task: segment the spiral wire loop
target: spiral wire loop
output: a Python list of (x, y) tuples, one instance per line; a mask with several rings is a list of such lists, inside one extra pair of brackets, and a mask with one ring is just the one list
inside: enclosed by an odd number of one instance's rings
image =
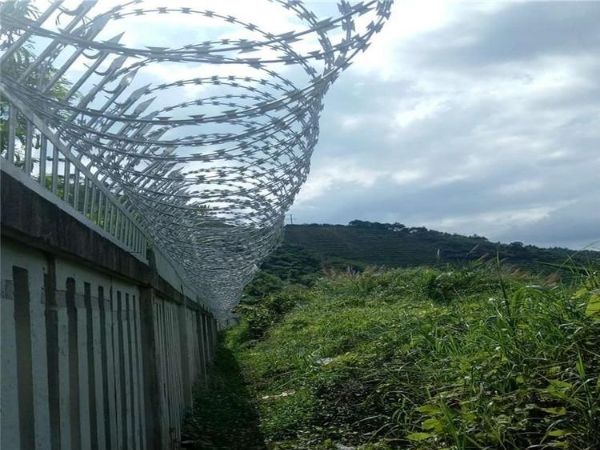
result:
[[(60, 150), (62, 156), (51, 162), (57, 172), (64, 173), (69, 187), (70, 166), (103, 194), (105, 208), (96, 214), (106, 230), (114, 234), (113, 212), (121, 209), (139, 235), (133, 248), (143, 254), (147, 245), (160, 249), (172, 259), (220, 317), (226, 317), (241, 297), (242, 291), (264, 259), (280, 240), (285, 215), (308, 174), (311, 155), (319, 137), (319, 116), (327, 90), (355, 56), (365, 48), (390, 15), (391, 0), (340, 1), (328, 5), (316, 4), (315, 8), (335, 7), (333, 17), (320, 17), (300, 0), (217, 2), (212, 10), (204, 7), (209, 2), (181, 1), (175, 6), (162, 6), (153, 1), (134, 0), (118, 4), (106, 1), (6, 1), (1, 7), (1, 93), (27, 122), (25, 153), (36, 136)], [(264, 17), (256, 25), (241, 16), (255, 5), (282, 12), (280, 16)], [(29, 161), (26, 171), (40, 171), (39, 179), (45, 178), (46, 152)], [(13, 134), (18, 132), (18, 118), (11, 112)], [(190, 26), (193, 32), (177, 32), (178, 24)], [(140, 30), (139, 24), (158, 24), (156, 29)], [(209, 38), (201, 42), (185, 42), (199, 36)], [(11, 150), (10, 144), (1, 155), (6, 159)], [(154, 44), (162, 34), (173, 35)], [(13, 155), (22, 146), (12, 143)], [(73, 195), (80, 192), (78, 177)], [(87, 187), (80, 195), (88, 197)], [(160, 24), (170, 25), (166, 32)]]

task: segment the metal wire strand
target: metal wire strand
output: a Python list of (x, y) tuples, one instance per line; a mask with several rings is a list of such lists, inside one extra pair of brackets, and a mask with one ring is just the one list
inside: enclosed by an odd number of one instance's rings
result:
[[(390, 15), (391, 0), (337, 1), (333, 17), (320, 17), (300, 0), (270, 0), (270, 8), (277, 7), (295, 28), (289, 31), (269, 30), (233, 13), (221, 11), (222, 1), (213, 9), (204, 8), (205, 2), (178, 2), (179, 7), (138, 0), (117, 4), (99, 1), (38, 1), (32, 2), (35, 13), (22, 14), (12, 1), (1, 6), (2, 32), (0, 89), (4, 98), (40, 130), (46, 156), (48, 141), (62, 152), (50, 163), (25, 161), (42, 175), (52, 167), (52, 181), (47, 185), (56, 192), (56, 172), (63, 170), (66, 177), (85, 177), (85, 189), (74, 188), (73, 201), (94, 212), (91, 192), (101, 192), (105, 207), (95, 215), (107, 231), (121, 237), (130, 229), (119, 223), (117, 211), (123, 207), (139, 236), (128, 237), (140, 251), (141, 233), (173, 259), (221, 317), (225, 317), (239, 301), (243, 290), (260, 263), (279, 242), (285, 215), (308, 174), (311, 156), (319, 135), (319, 119), (325, 93), (356, 54), (366, 49), (370, 40)], [(137, 21), (155, 18), (212, 23), (211, 32), (219, 34), (203, 42), (186, 42), (185, 32), (165, 46), (126, 43)], [(170, 77), (166, 82), (155, 74), (167, 72)]]

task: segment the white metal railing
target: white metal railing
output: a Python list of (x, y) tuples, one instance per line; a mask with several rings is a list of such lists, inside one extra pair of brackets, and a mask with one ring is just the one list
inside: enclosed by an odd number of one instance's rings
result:
[[(142, 254), (149, 243), (162, 252), (176, 273), (203, 292), (224, 318), (241, 298), (242, 289), (280, 239), (284, 216), (308, 174), (311, 155), (318, 141), (319, 118), (326, 92), (387, 21), (393, 0), (339, 0), (318, 8), (319, 15), (300, 0), (271, 0), (269, 8), (278, 18), (239, 6), (239, 2), (181, 0), (177, 2), (130, 0), (107, 2), (96, 0), (38, 0), (33, 2), (0, 2), (0, 90), (7, 106), (5, 114), (8, 141), (1, 156), (87, 219), (91, 220), (134, 254)], [(205, 41), (200, 42), (198, 32), (207, 25)]]
[(2, 139), (0, 156), (2, 164), (9, 164), (29, 177), (54, 196), (108, 233), (126, 249), (139, 258), (145, 260), (149, 239), (134, 217), (109, 190), (103, 183), (102, 174), (94, 174), (55, 137), (49, 128), (29, 114), (26, 107), (20, 108), (16, 104), (9, 100), (10, 94), (0, 89), (3, 95), (2, 110), (0, 114), (0, 124), (4, 129), (0, 137)]

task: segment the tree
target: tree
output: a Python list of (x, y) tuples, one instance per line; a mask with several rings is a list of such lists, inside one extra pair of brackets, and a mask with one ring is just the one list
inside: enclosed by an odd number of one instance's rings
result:
[[(0, 49), (5, 51), (21, 36), (22, 30), (9, 21), (7, 17), (18, 17), (34, 21), (39, 15), (39, 11), (31, 0), (16, 0), (6, 2), (0, 6)], [(26, 42), (16, 51), (11, 53), (0, 67), (0, 77), (6, 77), (10, 79), (18, 79), (36, 58), (33, 42)], [(9, 124), (10, 104), (7, 98), (0, 93), (0, 154), (4, 156), (8, 149), (9, 139)], [(17, 113), (15, 134), (16, 140), (15, 163), (18, 167), (23, 164), (23, 149), (26, 143), (27, 127), (27, 119), (22, 115)], [(40, 85), (44, 85), (52, 79), (56, 73), (56, 69), (50, 68), (42, 72), (34, 71), (23, 81), (24, 85), (34, 88)], [(66, 99), (71, 83), (61, 76), (49, 91), (49, 95), (56, 99), (62, 100)], [(39, 149), (39, 143), (35, 139), (34, 146)]]

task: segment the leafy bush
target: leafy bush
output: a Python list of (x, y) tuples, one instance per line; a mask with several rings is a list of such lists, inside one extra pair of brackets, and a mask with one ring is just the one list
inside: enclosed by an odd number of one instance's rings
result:
[(242, 316), (242, 322), (240, 326), (244, 328), (244, 333), (240, 336), (246, 341), (252, 341), (261, 338), (266, 332), (270, 328), (282, 318), (292, 309), (300, 303), (304, 301), (306, 294), (303, 287), (295, 285), (285, 285), (280, 291), (264, 295), (258, 299), (252, 298), (238, 305), (236, 312)]

